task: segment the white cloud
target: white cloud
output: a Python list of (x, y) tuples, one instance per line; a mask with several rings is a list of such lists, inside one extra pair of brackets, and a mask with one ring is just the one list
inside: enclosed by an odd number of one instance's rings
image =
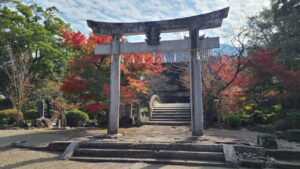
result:
[[(223, 43), (229, 43), (228, 33), (233, 29), (246, 23), (247, 17), (255, 14), (260, 11), (263, 7), (267, 7), (270, 3), (269, 0), (63, 0), (34, 0), (34, 2), (41, 6), (46, 8), (51, 6), (55, 6), (62, 12), (61, 16), (65, 21), (70, 22), (74, 30), (78, 30), (86, 34), (89, 34), (91, 30), (87, 26), (86, 21), (87, 19), (110, 22), (124, 22), (145, 21), (149, 21), (185, 17), (213, 11), (229, 6), (230, 7), (229, 16), (225, 19), (221, 28), (209, 30), (201, 31), (201, 33), (204, 33), (209, 36), (220, 36)], [(175, 34), (173, 33), (166, 35), (162, 35), (162, 39), (181, 38), (188, 33), (179, 33)], [(130, 37), (129, 40), (144, 40), (144, 36), (138, 36), (136, 37)]]

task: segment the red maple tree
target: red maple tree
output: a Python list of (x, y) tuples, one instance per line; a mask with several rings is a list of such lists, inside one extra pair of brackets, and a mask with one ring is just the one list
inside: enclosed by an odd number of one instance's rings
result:
[[(61, 88), (64, 94), (78, 98), (78, 101), (85, 105), (87, 110), (90, 112), (95, 112), (101, 109), (107, 108), (107, 102), (109, 95), (109, 79), (110, 57), (106, 56), (94, 55), (94, 47), (98, 44), (105, 44), (110, 43), (112, 39), (111, 36), (97, 36), (92, 34), (86, 38), (81, 32), (70, 32), (65, 30), (61, 30), (64, 40), (61, 42), (73, 49), (78, 53), (78, 56), (71, 60), (68, 67), (69, 69), (69, 74), (65, 79)], [(163, 70), (160, 60), (160, 55), (154, 56), (148, 53), (143, 53), (141, 54), (126, 54), (120, 56), (122, 61), (121, 67), (122, 77), (122, 81), (127, 81), (128, 85), (120, 85), (121, 93), (121, 98), (123, 102), (131, 103), (137, 100), (139, 94), (146, 94), (148, 90), (147, 87), (147, 79), (140, 79), (141, 76), (147, 74), (160, 74)], [(121, 42), (124, 40), (122, 37)]]
[(285, 89), (289, 90), (291, 89), (295, 90), (299, 90), (300, 88), (300, 71), (293, 70), (289, 70), (285, 65), (278, 63), (277, 57), (276, 54), (269, 52), (271, 51), (263, 50), (257, 50), (259, 51), (255, 51), (251, 52), (252, 59), (250, 61), (248, 65), (254, 70), (255, 70), (255, 75), (256, 77), (260, 77), (260, 79), (257, 79), (262, 83), (266, 83), (267, 80), (271, 82), (271, 78), (277, 78), (278, 81), (283, 85)]

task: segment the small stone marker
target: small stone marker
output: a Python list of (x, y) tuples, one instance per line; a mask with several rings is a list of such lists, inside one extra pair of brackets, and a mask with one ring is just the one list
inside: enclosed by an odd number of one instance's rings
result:
[(37, 107), (39, 115), (43, 117), (41, 118), (44, 118), (44, 101), (45, 100), (41, 99), (37, 102)]

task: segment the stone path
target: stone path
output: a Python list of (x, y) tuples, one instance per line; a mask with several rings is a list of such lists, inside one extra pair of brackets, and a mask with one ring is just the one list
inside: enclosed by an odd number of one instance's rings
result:
[[(196, 139), (191, 136), (191, 132), (189, 127), (183, 126), (156, 126), (147, 125), (137, 128), (121, 128), (119, 132), (125, 135), (114, 140), (117, 141), (144, 142), (168, 142), (172, 143), (177, 142), (189, 142), (205, 144), (222, 143), (231, 142), (235, 142), (243, 144), (255, 144), (257, 135), (262, 133), (245, 130), (209, 129), (205, 130), (205, 137), (201, 140)], [(78, 129), (60, 130), (43, 129), (25, 130), (0, 130), (0, 148), (7, 146), (14, 142), (18, 142), (25, 141), (28, 145), (37, 146), (43, 146), (48, 144), (53, 141), (64, 141), (76, 138), (86, 139), (87, 136), (103, 134), (107, 133), (106, 129), (90, 128), (76, 128)], [(279, 139), (279, 147), (282, 149), (289, 149), (300, 150), (300, 144), (288, 142), (284, 140)]]
[[(150, 142), (173, 143), (185, 143), (208, 144), (213, 144), (232, 143), (232, 142), (240, 144), (249, 145), (255, 145), (256, 141), (257, 132), (254, 132), (245, 130), (239, 131), (241, 130), (231, 131), (233, 130), (210, 129), (205, 130), (205, 135), (201, 137), (192, 137), (191, 134), (190, 127), (186, 126), (169, 126), (149, 125), (145, 125), (138, 128), (131, 128), (124, 130), (120, 130), (120, 132), (123, 135), (114, 139), (99, 139), (99, 141), (107, 141), (112, 142), (110, 141), (123, 142), (132, 142), (145, 143)], [(88, 140), (93, 138), (82, 137), (81, 140)]]
[(185, 166), (165, 165), (152, 164), (138, 163), (89, 163), (85, 162), (67, 161), (62, 161), (57, 159), (59, 154), (46, 152), (34, 151), (18, 149), (11, 149), (13, 150), (1, 151), (0, 154), (0, 169), (222, 169), (224, 168), (212, 167), (189, 167)]
[[(261, 133), (244, 130), (209, 129), (205, 130), (205, 137), (201, 140), (191, 137), (191, 133), (188, 127), (184, 126), (152, 126), (144, 126), (137, 128), (121, 128), (119, 131), (125, 135), (114, 140), (117, 141), (149, 142), (190, 142), (202, 144), (207, 144), (227, 142), (233, 141), (243, 143), (255, 144), (257, 135)], [(8, 149), (2, 150), (0, 149), (0, 169), (24, 168), (37, 169), (43, 168), (54, 169), (62, 168), (67, 169), (82, 169), (80, 168), (93, 169), (99, 168), (108, 169), (116, 168), (125, 169), (197, 169), (220, 169), (222, 168), (202, 167), (190, 167), (166, 165), (155, 165), (140, 163), (86, 163), (71, 161), (61, 161), (57, 159), (59, 154), (46, 152), (17, 149)], [(62, 141), (80, 137), (81, 139), (86, 138), (86, 136), (103, 134), (107, 133), (105, 129), (97, 129), (79, 128), (77, 129), (73, 129), (61, 131), (45, 129), (23, 130), (0, 130), (0, 148), (11, 143), (14, 142), (26, 141), (27, 144), (37, 146), (44, 145), (53, 141)], [(300, 149), (300, 145), (295, 143), (290, 143), (283, 140), (279, 140), (279, 147), (285, 149)]]

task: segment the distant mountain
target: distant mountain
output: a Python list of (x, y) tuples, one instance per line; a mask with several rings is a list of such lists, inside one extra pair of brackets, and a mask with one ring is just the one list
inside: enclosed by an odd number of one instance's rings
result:
[(238, 52), (233, 46), (226, 44), (220, 44), (220, 48), (217, 49), (213, 49), (212, 51), (214, 56), (215, 55), (220, 55), (218, 54), (223, 55), (230, 55), (228, 56), (237, 55), (238, 53)]

